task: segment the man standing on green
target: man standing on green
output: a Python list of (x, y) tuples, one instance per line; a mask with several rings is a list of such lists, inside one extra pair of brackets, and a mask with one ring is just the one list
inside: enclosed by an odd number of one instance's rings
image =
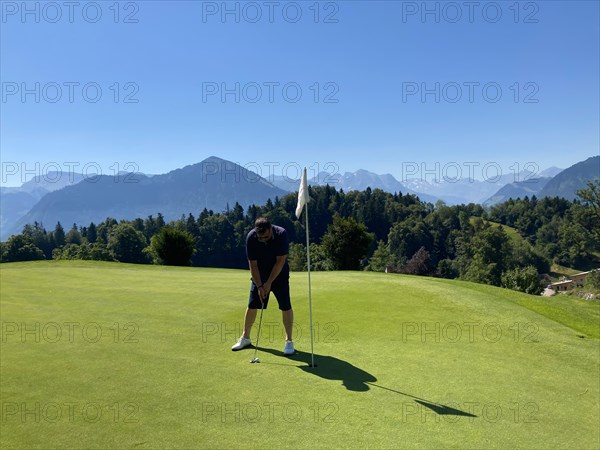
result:
[(246, 239), (246, 253), (249, 264), (252, 280), (248, 305), (245, 315), (243, 334), (232, 348), (233, 352), (251, 345), (250, 332), (255, 320), (258, 308), (267, 308), (270, 292), (274, 293), (282, 313), (283, 324), (286, 332), (284, 351), (284, 355), (293, 355), (295, 350), (292, 339), (293, 317), (289, 291), (289, 266), (287, 260), (287, 256), (289, 252), (289, 243), (286, 230), (282, 227), (271, 224), (267, 218), (261, 217), (256, 220), (254, 229), (249, 232)]

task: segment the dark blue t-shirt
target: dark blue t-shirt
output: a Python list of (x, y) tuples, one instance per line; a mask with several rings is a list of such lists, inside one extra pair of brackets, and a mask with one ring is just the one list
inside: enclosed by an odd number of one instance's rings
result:
[[(246, 240), (246, 255), (249, 260), (257, 260), (260, 275), (263, 282), (268, 279), (275, 264), (277, 256), (287, 255), (289, 252), (289, 243), (286, 230), (282, 227), (272, 225), (272, 238), (266, 242), (260, 242), (254, 228), (248, 234)], [(279, 282), (289, 279), (289, 266), (287, 260), (280, 273), (274, 282)]]

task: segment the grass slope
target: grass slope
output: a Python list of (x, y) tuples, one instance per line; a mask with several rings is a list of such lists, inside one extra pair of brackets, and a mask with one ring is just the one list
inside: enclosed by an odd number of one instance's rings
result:
[(239, 335), (250, 279), (247, 271), (126, 265), (114, 263), (64, 261), (4, 264), (0, 266), (2, 338), (0, 360), (0, 396), (2, 404), (1, 448), (401, 448), (599, 448), (600, 317), (598, 303), (544, 299), (501, 289), (464, 282), (387, 274), (348, 272), (313, 273), (316, 368), (307, 368), (310, 348), (305, 274), (292, 273), (291, 286), (297, 326), (296, 337), (297, 356), (284, 359), (281, 319), (274, 300), (264, 314), (258, 364), (248, 364), (255, 351), (231, 352), (229, 348)]
[[(481, 219), (484, 223), (489, 224), (498, 228), (502, 227), (509, 238), (515, 244), (521, 243), (523, 242), (527, 242), (521, 235), (517, 229), (506, 225), (495, 222), (489, 220)], [(471, 225), (475, 225), (474, 224), (479, 217), (472, 216), (470, 220)]]

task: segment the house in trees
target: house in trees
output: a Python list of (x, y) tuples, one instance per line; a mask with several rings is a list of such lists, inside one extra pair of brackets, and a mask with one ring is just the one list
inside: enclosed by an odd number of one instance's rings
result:
[(559, 281), (551, 284), (549, 287), (557, 292), (562, 292), (567, 291), (574, 288), (583, 286), (587, 277), (592, 271), (587, 271), (568, 276), (569, 278), (564, 277)]

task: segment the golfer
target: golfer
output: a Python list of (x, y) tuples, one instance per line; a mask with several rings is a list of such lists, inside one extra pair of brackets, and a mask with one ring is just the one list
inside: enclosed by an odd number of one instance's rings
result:
[(262, 307), (266, 310), (270, 292), (274, 293), (282, 313), (282, 317), (286, 335), (285, 338), (284, 355), (294, 355), (294, 346), (292, 341), (293, 311), (291, 305), (289, 290), (289, 266), (287, 260), (287, 255), (289, 251), (289, 243), (286, 230), (282, 227), (271, 224), (267, 218), (261, 217), (256, 220), (254, 229), (249, 232), (246, 239), (246, 252), (252, 279), (248, 305), (245, 316), (243, 333), (237, 343), (232, 346), (233, 352), (251, 345), (250, 332), (255, 321), (258, 309)]

